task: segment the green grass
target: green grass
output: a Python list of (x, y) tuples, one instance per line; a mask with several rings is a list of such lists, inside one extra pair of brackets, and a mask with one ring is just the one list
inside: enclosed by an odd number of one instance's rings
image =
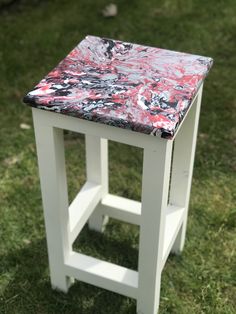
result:
[[(0, 7), (0, 147), (0, 313), (40, 313), (116, 314), (135, 313), (135, 301), (79, 282), (74, 285), (66, 296), (50, 289), (44, 223), (43, 219), (33, 129), (30, 109), (22, 104), (21, 98), (87, 34), (103, 36), (160, 47), (210, 56), (214, 58), (215, 64), (205, 83), (190, 207), (186, 244), (182, 256), (170, 256), (162, 276), (160, 313), (236, 314), (236, 205), (236, 98), (235, 93), (236, 67), (236, 0), (175, 0), (117, 1), (119, 13), (115, 19), (104, 19), (99, 12), (109, 2), (104, 0), (72, 0), (32, 1), (21, 0), (7, 6), (2, 5), (11, 1), (2, 1)], [(104, 235), (98, 235), (85, 228), (75, 245), (77, 250), (136, 269), (137, 265), (138, 245), (138, 228), (111, 220)], [(142, 153), (139, 149), (110, 143), (111, 192), (135, 199), (140, 199)], [(68, 132), (66, 137), (66, 154), (69, 183), (70, 200), (85, 180), (84, 161), (84, 138)], [(19, 127), (21, 123), (29, 124), (32, 129), (24, 130)]]

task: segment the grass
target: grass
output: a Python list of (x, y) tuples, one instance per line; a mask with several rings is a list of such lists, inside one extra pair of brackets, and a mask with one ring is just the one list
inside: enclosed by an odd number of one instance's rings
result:
[[(12, 1), (1, 1), (0, 6), (0, 93), (1, 97), (0, 112), (0, 299), (0, 313), (40, 313), (116, 314), (135, 313), (135, 301), (79, 282), (74, 285), (67, 295), (54, 291), (50, 287), (44, 225), (38, 176), (33, 128), (30, 109), (21, 103), (21, 98), (87, 34), (103, 36), (165, 48), (210, 56), (214, 58), (215, 64), (205, 83), (190, 207), (186, 244), (182, 256), (170, 256), (163, 273), (160, 308), (160, 313), (236, 314), (236, 206), (236, 99), (235, 94), (236, 66), (236, 4), (235, 0), (214, 1), (192, 0), (145, 0), (116, 0), (120, 14), (114, 19), (104, 19), (99, 12), (108, 2), (104, 0), (67, 0), (37, 1), (21, 0), (2, 6)], [(95, 234), (85, 227), (76, 243), (76, 249), (135, 269), (137, 265), (138, 245), (138, 228), (111, 220), (104, 235)], [(142, 152), (136, 148), (110, 143), (110, 156), (111, 192), (135, 199), (140, 198)], [(71, 199), (85, 180), (84, 163), (84, 139), (68, 132), (65, 136), (67, 166), (69, 181), (69, 193)], [(27, 130), (19, 128), (22, 122), (32, 127)]]

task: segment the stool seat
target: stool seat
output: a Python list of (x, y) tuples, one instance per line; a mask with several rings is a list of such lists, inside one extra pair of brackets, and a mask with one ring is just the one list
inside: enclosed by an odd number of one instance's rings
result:
[(212, 58), (134, 44), (91, 36), (87, 37), (79, 43), (59, 65), (52, 70), (34, 89), (25, 96), (24, 101), (34, 107), (106, 124), (147, 134), (156, 135), (170, 139), (174, 136), (189, 108), (212, 64)]

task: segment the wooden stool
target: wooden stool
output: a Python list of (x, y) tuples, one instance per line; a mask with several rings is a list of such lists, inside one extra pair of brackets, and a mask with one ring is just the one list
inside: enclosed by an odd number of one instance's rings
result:
[[(137, 314), (153, 314), (157, 312), (159, 301), (161, 273), (170, 252), (178, 253), (183, 249), (185, 238), (190, 191), (200, 107), (203, 81), (212, 64), (212, 59), (204, 57), (90, 36), (87, 36), (80, 44), (25, 97), (24, 101), (32, 106), (42, 193), (52, 287), (67, 292), (73, 278), (137, 299)], [(108, 220), (108, 216), (140, 226), (139, 263), (136, 271), (72, 251), (72, 244), (88, 220), (90, 229), (102, 231)], [(142, 203), (113, 195), (108, 193), (108, 170), (107, 139), (143, 148)], [(63, 129), (85, 134), (87, 181), (72, 203), (68, 204), (63, 135)]]

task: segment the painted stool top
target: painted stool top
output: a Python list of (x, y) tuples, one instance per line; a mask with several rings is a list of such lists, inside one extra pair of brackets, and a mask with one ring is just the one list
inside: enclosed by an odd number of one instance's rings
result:
[(171, 139), (174, 135), (183, 118), (186, 114), (201, 84), (208, 73), (213, 62), (211, 58), (124, 42), (92, 36), (88, 36), (71, 51), (67, 57), (63, 60), (30, 92), (24, 98), (24, 102), (34, 107), (93, 121), (152, 135), (156, 135), (166, 138)]

